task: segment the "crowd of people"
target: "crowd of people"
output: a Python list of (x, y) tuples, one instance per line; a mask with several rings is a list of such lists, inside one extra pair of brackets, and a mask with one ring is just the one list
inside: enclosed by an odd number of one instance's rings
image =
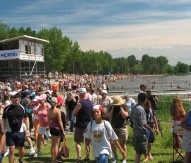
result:
[[(128, 152), (126, 143), (128, 139), (128, 128), (130, 125), (133, 129), (133, 142), (135, 153), (135, 162), (140, 163), (142, 154), (145, 157), (144, 162), (151, 161), (154, 159), (151, 151), (152, 144), (155, 140), (155, 135), (159, 135), (159, 128), (157, 118), (155, 112), (157, 105), (157, 97), (151, 94), (151, 90), (147, 89), (145, 84), (140, 84), (140, 91), (137, 96), (138, 101), (134, 100), (127, 92), (122, 96), (117, 95), (112, 97), (108, 96), (109, 88), (106, 82), (114, 82), (122, 76), (114, 76), (110, 77), (106, 76), (90, 76), (86, 75), (80, 76), (65, 76), (65, 80), (61, 81), (51, 82), (50, 78), (42, 82), (37, 82), (32, 80), (28, 81), (1, 82), (0, 87), (1, 91), (0, 96), (1, 103), (0, 108), (0, 163), (2, 162), (4, 156), (8, 155), (9, 163), (14, 163), (15, 150), (18, 149), (19, 157), (18, 163), (24, 163), (24, 149), (25, 141), (28, 142), (30, 149), (29, 154), (37, 158), (42, 155), (41, 151), (42, 145), (46, 145), (49, 138), (51, 139), (51, 147), (50, 151), (51, 163), (62, 162), (62, 158), (59, 154), (59, 150), (61, 142), (66, 141), (66, 131), (74, 134), (74, 139), (76, 150), (76, 162), (86, 162), (90, 160), (91, 151), (96, 163), (108, 163), (111, 157), (112, 163), (116, 163), (119, 159), (118, 155), (120, 151), (123, 163), (126, 163)], [(173, 118), (173, 122), (172, 127), (179, 125), (184, 128), (183, 142), (190, 141), (191, 134), (190, 130), (191, 124), (191, 114), (184, 111), (180, 98), (177, 97), (173, 99), (172, 105), (170, 108), (170, 113)], [(186, 152), (184, 163), (189, 163), (191, 156), (191, 149), (187, 143), (183, 143), (183, 148)], [(85, 157), (82, 157), (82, 145), (83, 141), (85, 146)], [(59, 94), (60, 90), (65, 94)], [(32, 134), (34, 140), (30, 139)]]

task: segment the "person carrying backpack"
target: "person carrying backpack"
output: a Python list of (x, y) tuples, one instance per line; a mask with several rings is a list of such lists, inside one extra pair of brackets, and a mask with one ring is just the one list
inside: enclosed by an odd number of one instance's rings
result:
[(126, 153), (121, 147), (118, 141), (118, 138), (111, 126), (110, 122), (104, 120), (104, 110), (102, 106), (100, 105), (97, 105), (93, 106), (93, 119), (88, 125), (85, 133), (84, 133), (86, 148), (86, 153), (90, 154), (89, 148), (90, 142), (92, 146), (93, 156), (95, 157), (96, 161), (96, 163), (108, 163), (109, 161), (109, 157), (112, 153), (111, 144), (111, 142), (115, 144), (119, 149), (124, 159), (125, 157), (126, 159)]

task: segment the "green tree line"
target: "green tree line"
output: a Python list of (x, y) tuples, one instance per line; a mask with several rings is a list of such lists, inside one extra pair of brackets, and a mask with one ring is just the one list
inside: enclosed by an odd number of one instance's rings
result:
[(144, 54), (140, 60), (136, 59), (136, 57), (132, 54), (128, 55), (128, 57), (124, 57), (114, 58), (106, 51), (101, 51), (97, 52), (92, 50), (86, 51), (82, 51), (79, 44), (75, 41), (73, 42), (69, 37), (65, 36), (59, 28), (55, 27), (48, 29), (43, 28), (38, 31), (33, 30), (29, 27), (25, 28), (21, 27), (22, 28), (10, 27), (5, 24), (0, 22), (0, 40), (25, 35), (27, 35), (44, 39), (49, 40), (49, 44), (45, 44), (45, 67), (47, 73), (56, 71), (64, 73), (83, 74), (109, 74), (107, 73), (114, 74), (174, 74), (185, 74), (190, 72), (191, 68), (190, 66), (184, 63), (180, 62), (177, 63), (175, 67), (168, 64), (168, 59), (162, 55), (158, 57), (153, 57), (148, 54)]

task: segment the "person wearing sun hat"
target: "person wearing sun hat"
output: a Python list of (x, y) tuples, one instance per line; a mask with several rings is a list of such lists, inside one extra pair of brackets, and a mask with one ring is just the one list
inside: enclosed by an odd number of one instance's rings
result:
[(111, 126), (110, 122), (104, 120), (104, 110), (102, 106), (100, 105), (96, 105), (94, 106), (93, 107), (93, 119), (88, 125), (85, 133), (84, 133), (86, 148), (86, 152), (90, 154), (89, 147), (90, 143), (91, 143), (93, 154), (93, 155), (96, 159), (96, 163), (108, 163), (109, 159), (109, 156), (112, 155), (111, 143), (109, 142), (111, 141), (118, 147), (120, 151), (124, 158), (126, 156), (126, 152), (122, 149), (118, 141), (118, 138), (113, 129)]
[[(119, 139), (119, 142), (122, 148), (126, 153), (127, 151), (126, 142), (128, 138), (128, 128), (127, 124), (128, 124), (127, 120), (128, 114), (128, 108), (125, 106), (124, 101), (121, 96), (114, 96), (113, 98), (113, 102), (111, 104), (111, 108), (108, 115), (111, 119), (111, 125), (113, 128)], [(117, 157), (116, 146), (112, 144), (112, 147), (113, 153), (115, 157), (113, 161), (114, 163), (117, 159)], [(127, 162), (126, 161), (126, 158), (123, 158), (123, 163)]]

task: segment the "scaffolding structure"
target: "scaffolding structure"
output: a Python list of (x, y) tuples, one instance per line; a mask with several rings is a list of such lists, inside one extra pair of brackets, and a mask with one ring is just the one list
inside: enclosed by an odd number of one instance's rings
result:
[(45, 72), (44, 51), (44, 44), (50, 42), (47, 40), (41, 39), (25, 35), (21, 36), (8, 39), (2, 40), (0, 42), (0, 79), (5, 79), (12, 78), (10, 79), (16, 78), (20, 79), (30, 77), (36, 76), (43, 77), (45, 76)]

